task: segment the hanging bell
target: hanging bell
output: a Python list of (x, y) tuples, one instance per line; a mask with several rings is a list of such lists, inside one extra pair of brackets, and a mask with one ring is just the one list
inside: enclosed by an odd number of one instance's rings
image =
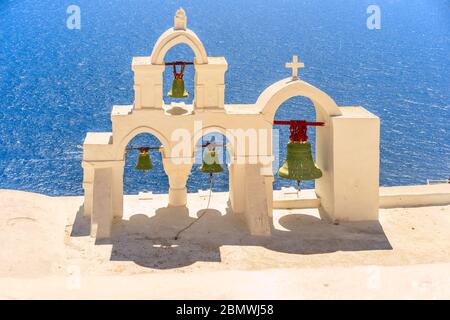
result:
[(135, 169), (138, 170), (145, 171), (153, 169), (154, 167), (153, 163), (151, 161), (150, 156), (147, 150), (142, 150), (139, 155), (137, 165), (136, 163)]
[[(187, 98), (189, 93), (185, 90), (185, 86), (183, 78), (186, 65), (184, 64), (186, 63), (180, 62), (182, 63), (177, 63), (173, 64), (173, 73), (174, 79), (172, 85), (172, 89), (168, 92), (168, 96), (174, 98)], [(181, 71), (178, 73), (176, 69), (177, 64), (181, 64)]]
[(212, 173), (216, 173), (223, 172), (224, 170), (222, 166), (220, 165), (219, 160), (217, 154), (215, 150), (207, 150), (204, 157), (203, 162), (199, 169), (202, 172), (212, 174)]
[(175, 79), (173, 80), (172, 89), (168, 92), (168, 96), (174, 98), (186, 98), (190, 95), (188, 93), (185, 89), (184, 80), (182, 79)]
[(318, 168), (316, 166), (312, 158), (311, 145), (310, 143), (289, 142), (287, 146), (287, 153), (286, 160), (278, 172), (278, 175), (282, 178), (299, 181), (304, 180), (312, 180), (320, 178), (322, 175), (322, 171)]

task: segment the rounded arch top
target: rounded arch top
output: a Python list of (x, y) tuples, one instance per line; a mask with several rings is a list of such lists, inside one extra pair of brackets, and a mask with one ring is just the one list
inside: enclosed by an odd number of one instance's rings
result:
[(170, 49), (175, 46), (182, 43), (188, 45), (193, 51), (195, 55), (195, 64), (208, 64), (208, 59), (207, 54), (202, 42), (198, 37), (193, 31), (189, 29), (183, 30), (178, 30), (171, 28), (162, 34), (157, 41), (153, 49), (151, 56), (151, 64), (158, 65), (164, 64), (164, 60), (165, 56)]
[(291, 98), (298, 96), (303, 96), (309, 98), (313, 103), (316, 109), (322, 116), (327, 117), (338, 116), (342, 114), (334, 100), (324, 92), (306, 82), (299, 80), (292, 80), (292, 78), (287, 78), (273, 84), (264, 90), (258, 99), (256, 103), (261, 109), (262, 114), (273, 120), (278, 109), (284, 102)]
[(212, 125), (210, 126), (204, 127), (194, 133), (192, 137), (192, 153), (195, 153), (195, 148), (198, 141), (202, 139), (204, 136), (215, 133), (222, 134), (228, 140), (227, 145), (227, 150), (232, 158), (236, 157), (235, 143), (236, 145), (235, 137), (230, 130), (218, 125)]
[(125, 155), (124, 152), (127, 146), (132, 139), (137, 136), (143, 133), (146, 133), (152, 135), (158, 139), (164, 148), (166, 152), (169, 152), (170, 145), (169, 141), (165, 136), (164, 134), (157, 130), (153, 128), (145, 126), (140, 126), (131, 131), (125, 136), (123, 137), (118, 145), (118, 151), (121, 155)]

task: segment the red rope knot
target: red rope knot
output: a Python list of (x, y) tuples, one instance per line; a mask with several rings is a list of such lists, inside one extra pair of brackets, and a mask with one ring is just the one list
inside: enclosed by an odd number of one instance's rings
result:
[(280, 120), (276, 120), (275, 119), (274, 124), (279, 125), (289, 125), (290, 127), (290, 141), (293, 142), (308, 142), (307, 127), (310, 126), (324, 126), (324, 122), (309, 122), (305, 120), (292, 120), (286, 121)]
[[(186, 63), (182, 62), (178, 62), (173, 64), (173, 71), (174, 79), (183, 79), (185, 69), (186, 65)], [(176, 66), (179, 65), (181, 65), (181, 70), (178, 74)]]

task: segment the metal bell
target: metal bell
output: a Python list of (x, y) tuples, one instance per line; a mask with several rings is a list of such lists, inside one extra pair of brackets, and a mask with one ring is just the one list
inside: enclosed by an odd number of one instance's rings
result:
[[(174, 98), (187, 98), (189, 93), (185, 90), (185, 86), (183, 78), (186, 65), (186, 63), (184, 62), (176, 62), (174, 63), (173, 64), (173, 73), (174, 79), (172, 85), (172, 89), (168, 92), (168, 96)], [(177, 65), (181, 65), (181, 71), (177, 73)]]
[(168, 93), (168, 96), (174, 98), (187, 98), (189, 95), (187, 91), (185, 89), (184, 80), (175, 78), (173, 81), (172, 88)]
[(278, 175), (282, 178), (299, 181), (304, 180), (312, 180), (320, 178), (322, 175), (322, 171), (318, 168), (316, 166), (312, 157), (311, 144), (307, 142), (306, 143), (296, 142), (289, 142), (287, 146), (287, 153), (286, 160), (278, 172)]
[(142, 150), (139, 155), (137, 165), (136, 163), (135, 169), (138, 170), (145, 171), (153, 169), (154, 167), (153, 163), (151, 161), (150, 156), (147, 150)]
[(212, 173), (216, 173), (223, 172), (224, 170), (222, 166), (220, 165), (219, 160), (217, 154), (215, 150), (209, 150), (205, 152), (205, 156), (204, 157), (203, 162), (199, 169), (202, 172), (212, 174)]

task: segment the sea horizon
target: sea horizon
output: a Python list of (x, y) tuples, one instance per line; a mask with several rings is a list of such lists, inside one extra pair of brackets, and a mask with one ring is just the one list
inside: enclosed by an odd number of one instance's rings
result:
[[(276, 2), (251, 0), (218, 2), (213, 6), (207, 1), (99, 1), (18, 1), (2, 0), (0, 6), (0, 188), (35, 192), (53, 196), (82, 195), (82, 144), (87, 132), (111, 132), (110, 114), (113, 105), (129, 105), (134, 101), (132, 62), (133, 56), (149, 56), (159, 35), (173, 25), (173, 14), (180, 5), (186, 10), (189, 27), (198, 34), (210, 56), (225, 56), (229, 65), (225, 80), (225, 104), (252, 104), (268, 85), (291, 75), (285, 64), (297, 54), (306, 67), (300, 70), (300, 78), (325, 91), (340, 106), (361, 106), (378, 116), (381, 121), (380, 186), (427, 184), (427, 179), (444, 180), (450, 178), (450, 2), (445, 0), (425, 1), (376, 1), (382, 12), (380, 29), (367, 28), (367, 8), (373, 2), (355, 0), (318, 2), (295, 0)], [(127, 195), (143, 191), (167, 194), (168, 182), (159, 155), (151, 154), (156, 169), (144, 175), (134, 169), (138, 153), (130, 152), (126, 160), (124, 190)], [(296, 97), (286, 102), (277, 112), (276, 119), (298, 119), (315, 120), (315, 110), (308, 98)], [(198, 171), (198, 162), (193, 168), (187, 184), (189, 193), (209, 187), (208, 177)], [(80, 29), (71, 29), (67, 27), (68, 7), (75, 3), (81, 10)], [(181, 46), (171, 50), (167, 58), (171, 60), (192, 60), (194, 56), (189, 47)], [(287, 128), (279, 128), (280, 141), (277, 165), (284, 161), (289, 133)], [(228, 174), (227, 170), (215, 177), (213, 191), (228, 191)], [(150, 136), (138, 136), (129, 145), (158, 144), (157, 138)], [(188, 68), (185, 76), (187, 89), (191, 94), (187, 102), (192, 102), (193, 70)], [(273, 189), (296, 185), (292, 182), (276, 177)], [(172, 79), (170, 69), (165, 69), (164, 94), (170, 89)], [(314, 188), (314, 182), (304, 182), (302, 188)], [(310, 130), (310, 138), (314, 148), (315, 131)]]

